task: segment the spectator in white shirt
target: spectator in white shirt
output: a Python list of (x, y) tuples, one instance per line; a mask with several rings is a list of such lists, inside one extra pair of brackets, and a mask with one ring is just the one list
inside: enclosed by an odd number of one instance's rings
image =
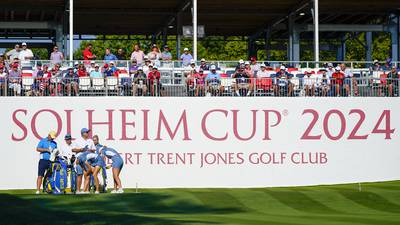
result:
[(265, 64), (261, 64), (260, 67), (261, 69), (257, 71), (256, 77), (259, 78), (268, 78), (270, 77), (270, 73), (266, 70), (266, 66)]
[(5, 56), (10, 60), (15, 60), (13, 59), (19, 58), (19, 54), (21, 49), (20, 48), (19, 44), (16, 44), (14, 49), (11, 50), (6, 53)]
[(25, 42), (23, 43), (22, 44), (22, 49), (19, 54), (18, 59), (19, 57), (19, 61), (20, 59), (22, 63), (26, 62), (30, 62), (31, 58), (32, 60), (34, 56), (31, 50), (27, 48), (27, 44)]
[(74, 147), (74, 145), (72, 141), (72, 136), (70, 134), (66, 134), (64, 138), (65, 142), (66, 143), (61, 144), (60, 148), (60, 152), (61, 156), (62, 156), (68, 159), (68, 163), (74, 154), (75, 156), (75, 154), (72, 150)]
[(51, 64), (55, 65), (55, 64), (59, 63), (60, 65), (64, 59), (63, 53), (58, 51), (58, 46), (54, 46), (53, 49), (53, 51), (50, 56)]
[(305, 88), (305, 96), (314, 96), (315, 90), (315, 78), (310, 76), (313, 74), (307, 70), (306, 75), (303, 79), (304, 84)]

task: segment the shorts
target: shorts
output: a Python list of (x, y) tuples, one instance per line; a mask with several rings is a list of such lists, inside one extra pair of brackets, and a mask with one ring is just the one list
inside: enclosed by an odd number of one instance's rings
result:
[(105, 167), (105, 163), (103, 159), (100, 157), (94, 162), (90, 164), (92, 165), (90, 166), (96, 167), (97, 166), (101, 167)]
[(344, 82), (344, 86), (345, 85), (351, 86), (352, 82), (352, 78), (345, 78)]
[(77, 159), (76, 171), (77, 175), (83, 175), (83, 170), (88, 171), (87, 164), (86, 166), (85, 160), (84, 162), (85, 157), (80, 157), (80, 155)]
[(51, 162), (49, 160), (41, 159), (40, 160), (38, 166), (38, 176), (44, 177), (44, 175), (46, 171), (47, 170), (51, 168)]
[(112, 157), (112, 168), (116, 168), (120, 170), (121, 170), (123, 166), (123, 161), (122, 159), (119, 155), (117, 156)]

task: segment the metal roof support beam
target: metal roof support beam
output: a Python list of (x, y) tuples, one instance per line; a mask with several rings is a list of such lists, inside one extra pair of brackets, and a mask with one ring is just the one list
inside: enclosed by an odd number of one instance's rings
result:
[(399, 61), (399, 47), (400, 43), (399, 36), (399, 22), (397, 17), (396, 19), (395, 15), (391, 21), (391, 25), (388, 29), (391, 34), (391, 43), (392, 53), (391, 55), (392, 61)]
[(56, 23), (48, 22), (0, 22), (0, 29), (55, 29)]
[(288, 20), (289, 34), (288, 54), (288, 57), (289, 61), (300, 61), (300, 35), (298, 31), (295, 28), (294, 19), (296, 18), (292, 15), (290, 15)]
[[(166, 20), (167, 22), (161, 27), (157, 28), (156, 32), (155, 32), (158, 37), (162, 32), (162, 30), (166, 27), (170, 26), (171, 25), (176, 21), (177, 25), (178, 23), (178, 18), (179, 16), (182, 17), (181, 13), (188, 9), (191, 6), (192, 2), (191, 0), (183, 0), (180, 5), (176, 8), (176, 14), (170, 17)], [(178, 32), (177, 34), (179, 34)]]
[(373, 39), (372, 32), (366, 32), (366, 61), (372, 61), (372, 53), (373, 47), (372, 42), (373, 44)]
[(337, 49), (337, 53), (336, 60), (339, 61), (345, 61), (346, 51), (346, 41), (347, 39), (345, 34), (344, 33), (341, 37), (340, 43), (341, 42)]
[[(367, 31), (376, 32), (388, 32), (388, 27), (383, 25), (372, 25), (352, 24), (320, 24), (319, 27), (319, 31), (321, 32), (332, 31), (341, 32), (339, 31), (346, 32), (369, 32)], [(296, 25), (296, 29), (300, 32), (313, 32), (314, 30), (314, 25), (312, 24), (307, 24), (303, 25)]]

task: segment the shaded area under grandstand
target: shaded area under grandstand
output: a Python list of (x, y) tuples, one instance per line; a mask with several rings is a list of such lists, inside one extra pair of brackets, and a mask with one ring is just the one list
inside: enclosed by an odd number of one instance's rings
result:
[(360, 192), (358, 184), (327, 186), (283, 188), (231, 189), (146, 189), (137, 194), (132, 190), (128, 190), (126, 194), (118, 195), (105, 194), (101, 195), (68, 196), (32, 195), (33, 190), (0, 191), (1, 223), (8, 224), (111, 224), (221, 224), (272, 224), (276, 225), (303, 224), (332, 224), (336, 225), (363, 224), (369, 225), (400, 224), (400, 181), (390, 182), (362, 184)]

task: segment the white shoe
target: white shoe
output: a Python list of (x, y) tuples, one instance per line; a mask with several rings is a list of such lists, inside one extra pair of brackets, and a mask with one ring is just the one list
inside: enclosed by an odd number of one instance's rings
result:
[(88, 191), (84, 192), (81, 194), (90, 194), (90, 192)]
[(81, 191), (77, 191), (76, 194), (78, 195), (83, 194), (85, 193)]
[(99, 191), (95, 191), (95, 194), (100, 194)]
[(111, 194), (115, 194), (118, 193), (117, 190), (113, 190), (112, 189)]
[(118, 188), (117, 193), (124, 193), (123, 189), (119, 189)]
[(38, 195), (40, 194), (40, 191), (36, 191), (35, 194)]

